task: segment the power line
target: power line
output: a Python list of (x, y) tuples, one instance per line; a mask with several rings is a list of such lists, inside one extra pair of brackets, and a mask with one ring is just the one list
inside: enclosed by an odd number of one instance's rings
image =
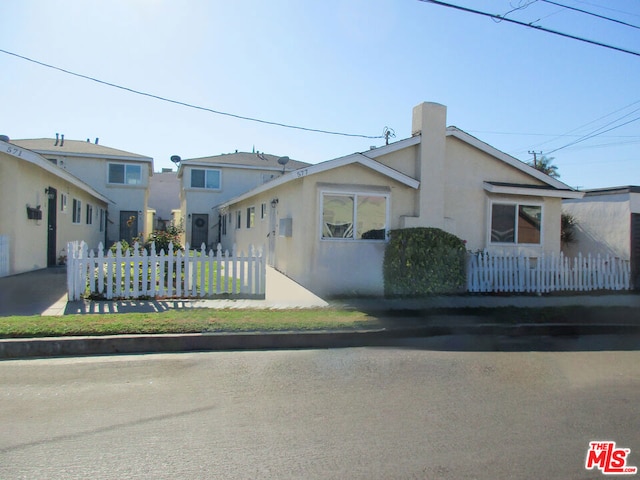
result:
[(568, 147), (572, 146), (600, 135), (629, 124), (636, 121), (640, 120), (640, 116), (621, 124), (612, 127), (604, 131), (587, 136), (569, 143), (563, 146), (557, 148), (548, 152), (547, 151), (547, 155)]
[(378, 139), (385, 138), (384, 135), (373, 136), (367, 135), (338, 132), (304, 127), (249, 117), (221, 111), (176, 100), (145, 92), (109, 82), (98, 79), (90, 76), (74, 72), (21, 55), (1, 49), (0, 52), (19, 58), (26, 61), (84, 79), (139, 95), (190, 108), (230, 117), (242, 120), (256, 122), (286, 128), (333, 135), (349, 137), (355, 137), (371, 139)]
[(554, 2), (549, 0), (540, 0), (540, 1), (561, 7), (567, 9), (575, 11), (582, 13), (602, 19), (620, 24), (637, 29), (640, 29), (640, 26), (638, 26), (631, 24), (615, 19), (584, 10)]
[(459, 10), (469, 13), (473, 13), (491, 18), (498, 19), (526, 27), (542, 31), (564, 37), (595, 45), (640, 57), (640, 53), (611, 45), (577, 36), (527, 23), (504, 17), (499, 15), (472, 9), (458, 5), (451, 4), (436, 0), (418, 0), (425, 3), (429, 3)]

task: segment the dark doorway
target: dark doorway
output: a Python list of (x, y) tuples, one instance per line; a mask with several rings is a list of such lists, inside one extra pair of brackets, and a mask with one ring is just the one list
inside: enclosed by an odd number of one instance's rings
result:
[(57, 266), (57, 245), (56, 241), (57, 235), (57, 190), (50, 186), (47, 188), (48, 204), (48, 209), (47, 222), (48, 226), (47, 233), (47, 267)]
[(133, 244), (133, 239), (138, 236), (138, 212), (134, 211), (120, 211), (120, 240), (126, 240), (129, 244)]
[(640, 214), (631, 214), (631, 250), (630, 254), (631, 268), (631, 278), (634, 290), (640, 290)]
[(209, 230), (208, 221), (208, 214), (193, 214), (192, 217), (191, 244), (191, 249), (200, 249), (203, 243), (208, 247), (208, 228)]

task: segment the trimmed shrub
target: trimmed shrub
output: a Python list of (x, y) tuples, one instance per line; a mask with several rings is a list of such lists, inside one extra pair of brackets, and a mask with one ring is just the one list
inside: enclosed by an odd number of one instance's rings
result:
[(386, 247), (383, 268), (385, 296), (423, 296), (441, 294), (459, 293), (464, 290), (466, 282), (465, 266), (466, 260), (466, 254), (465, 243), (456, 236), (436, 228), (410, 228), (390, 231), (390, 240)]

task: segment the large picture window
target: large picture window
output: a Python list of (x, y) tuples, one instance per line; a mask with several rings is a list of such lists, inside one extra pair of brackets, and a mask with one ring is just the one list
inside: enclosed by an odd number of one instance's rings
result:
[(322, 239), (374, 240), (385, 240), (387, 225), (387, 196), (371, 194), (351, 194), (323, 193), (322, 198)]
[(220, 171), (211, 169), (191, 169), (191, 188), (220, 189)]
[(109, 163), (109, 178), (108, 182), (112, 184), (135, 185), (142, 185), (142, 169), (140, 165), (126, 164), (121, 164)]
[(504, 204), (492, 203), (491, 220), (491, 243), (498, 243), (529, 244), (541, 244), (541, 239), (542, 207), (538, 205), (512, 204)]

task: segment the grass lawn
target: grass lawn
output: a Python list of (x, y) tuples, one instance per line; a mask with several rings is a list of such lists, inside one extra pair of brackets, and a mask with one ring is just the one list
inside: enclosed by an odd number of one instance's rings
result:
[(150, 334), (175, 333), (274, 331), (307, 330), (325, 330), (371, 328), (379, 326), (377, 319), (362, 312), (331, 309), (291, 310), (224, 310), (198, 309), (171, 310), (166, 312), (110, 314), (67, 315), (58, 317), (38, 316), (16, 316), (0, 317), (0, 338), (14, 338), (81, 335)]

